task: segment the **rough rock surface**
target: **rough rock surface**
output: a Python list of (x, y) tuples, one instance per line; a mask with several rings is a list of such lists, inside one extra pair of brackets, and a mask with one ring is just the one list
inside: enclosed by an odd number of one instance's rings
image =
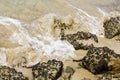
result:
[(40, 63), (32, 67), (32, 71), (34, 79), (35, 80), (56, 80), (61, 76), (63, 68), (63, 63), (60, 61), (54, 60), (50, 60), (46, 63), (44, 62), (40, 64)]
[(85, 50), (89, 49), (89, 47), (93, 46), (91, 45), (84, 45), (83, 43), (79, 43), (78, 40), (87, 40), (92, 39), (96, 42), (98, 43), (98, 39), (97, 36), (88, 32), (78, 32), (74, 34), (69, 34), (64, 36), (65, 41), (66, 40), (73, 45), (76, 50), (81, 49)]
[(120, 55), (115, 53), (115, 52), (107, 47), (91, 47), (88, 51), (86, 55), (83, 59), (79, 60), (80, 64), (80, 66), (84, 67), (85, 68), (94, 74), (97, 74), (111, 71), (111, 72), (115, 70), (117, 71), (119, 68), (119, 71), (117, 72), (120, 72), (120, 68), (118, 67), (120, 67), (119, 63), (118, 65), (117, 62), (111, 61), (114, 59), (118, 59), (119, 60), (120, 59)]
[(104, 26), (103, 24), (105, 35), (105, 37), (110, 39), (120, 34), (120, 16), (118, 17), (113, 17), (109, 20), (105, 21)]
[(12, 68), (5, 66), (0, 66), (0, 80), (28, 80), (28, 78), (23, 76), (24, 75), (20, 72), (18, 72), (13, 68)]

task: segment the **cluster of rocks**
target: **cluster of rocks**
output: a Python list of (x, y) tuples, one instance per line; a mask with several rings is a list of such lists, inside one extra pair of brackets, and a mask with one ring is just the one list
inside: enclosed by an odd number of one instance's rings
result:
[[(34, 80), (56, 80), (62, 75), (63, 69), (63, 65), (62, 61), (58, 61), (54, 59), (53, 60), (49, 60), (46, 64), (45, 62), (39, 63), (30, 67), (25, 67), (31, 69), (32, 69), (33, 79)], [(29, 80), (29, 78), (24, 76), (22, 73), (23, 72), (18, 72), (13, 68), (12, 68), (5, 66), (0, 66), (0, 80)]]
[(0, 80), (28, 80), (28, 78), (24, 76), (23, 76), (22, 72), (18, 72), (13, 68), (12, 68), (5, 66), (0, 66)]
[(111, 19), (106, 21), (105, 20), (103, 27), (104, 27), (105, 37), (110, 39), (118, 35), (120, 35), (120, 16), (116, 17), (109, 18)]
[[(81, 49), (85, 50), (89, 50), (88, 51), (86, 55), (83, 59), (79, 60), (72, 60), (75, 61), (79, 62), (79, 65), (88, 70), (94, 74), (107, 73), (107, 72), (112, 73), (112, 74), (120, 71), (120, 67), (118, 63), (117, 65), (117, 59), (119, 62), (120, 58), (120, 55), (115, 53), (115, 52), (107, 47), (94, 47), (93, 44), (89, 45), (84, 45), (83, 43), (79, 43), (78, 40), (87, 40), (92, 39), (97, 43), (98, 43), (98, 39), (97, 36), (88, 32), (78, 32), (73, 34), (69, 34), (65, 35), (64, 32), (65, 26), (67, 25), (60, 24), (64, 28), (61, 28), (61, 40), (66, 40), (73, 45), (73, 47), (77, 50)], [(116, 17), (114, 18), (112, 17), (111, 19), (106, 21), (103, 26), (104, 27), (105, 37), (110, 39), (116, 36), (119, 36), (120, 34), (120, 17)], [(104, 75), (97, 80), (112, 80), (112, 79), (111, 75), (107, 74), (105, 75)]]
[[(118, 61), (119, 62), (120, 60), (120, 55), (115, 53), (115, 52), (107, 47), (94, 47), (94, 45), (93, 44), (87, 45), (82, 44), (84, 43), (79, 43), (78, 40), (86, 40), (93, 39), (94, 41), (94, 42), (98, 43), (98, 39), (97, 36), (91, 33), (87, 32), (83, 32), (83, 31), (72, 34), (69, 34), (65, 35), (65, 29), (69, 28), (72, 25), (67, 25), (59, 20), (55, 20), (54, 28), (58, 28), (62, 31), (60, 31), (61, 40), (66, 40), (71, 44), (72, 44), (75, 49), (77, 50), (81, 49), (86, 50), (88, 50), (87, 53), (82, 59), (78, 60), (72, 60), (78, 62), (79, 62), (79, 66), (81, 66), (89, 71), (94, 74), (103, 74), (99, 79), (97, 80), (112, 80), (113, 77), (116, 77), (115, 75), (113, 76), (113, 74), (120, 73), (120, 64), (115, 63)], [(54, 59), (52, 60), (47, 61), (49, 62), (45, 62), (39, 63), (28, 68), (32, 69), (33, 79), (34, 80), (57, 80), (59, 77), (59, 80), (71, 80), (71, 76), (74, 74), (75, 70), (71, 67), (66, 67), (66, 69), (63, 69), (63, 63), (62, 61), (58, 61)], [(116, 18), (112, 18), (104, 23), (104, 25), (105, 37), (110, 39), (118, 35), (120, 35), (120, 17), (114, 17)], [(18, 72), (13, 68), (12, 68), (5, 66), (0, 66), (0, 80), (28, 80), (28, 78), (23, 75), (22, 72)], [(90, 80), (92, 79), (85, 78), (81, 80)], [(20, 63), (19, 63), (19, 65), (25, 65)], [(24, 63), (27, 63), (25, 62), (27, 61), (23, 60)], [(102, 73), (110, 73), (108, 74), (104, 74)], [(119, 74), (117, 77), (119, 76), (120, 76)]]
[(98, 43), (98, 39), (96, 35), (89, 32), (85, 32), (81, 31), (82, 32), (78, 31), (77, 33), (71, 34), (67, 34), (66, 36), (65, 31), (67, 29), (71, 29), (69, 28), (73, 25), (68, 25), (64, 23), (63, 23), (59, 20), (54, 20), (54, 24), (53, 27), (54, 29), (59, 28), (60, 30), (60, 39), (62, 40), (66, 40), (71, 44), (73, 45), (76, 50), (81, 49), (86, 50), (90, 49), (88, 48), (92, 46), (92, 44), (88, 45), (84, 45), (83, 43), (79, 43), (78, 40), (87, 40), (92, 39), (97, 43)]

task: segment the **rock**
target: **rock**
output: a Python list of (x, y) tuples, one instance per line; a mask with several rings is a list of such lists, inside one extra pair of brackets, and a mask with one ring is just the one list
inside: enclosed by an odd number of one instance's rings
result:
[(56, 80), (61, 76), (63, 68), (63, 63), (61, 61), (53, 60), (55, 59), (51, 60), (50, 60), (46, 63), (44, 62), (40, 64), (40, 63), (36, 65), (35, 64), (32, 68), (32, 72), (34, 79), (35, 80)]
[(68, 34), (64, 36), (65, 37), (61, 39), (64, 40), (66, 40), (73, 45), (73, 47), (77, 50), (81, 49), (86, 50), (87, 50), (92, 46), (94, 46), (92, 44), (88, 45), (84, 45), (83, 43), (79, 43), (78, 40), (85, 40), (92, 39), (96, 42), (98, 42), (98, 40), (97, 36), (88, 32), (78, 32), (74, 34)]
[(23, 76), (24, 75), (20, 72), (18, 72), (13, 68), (12, 68), (5, 66), (0, 66), (0, 80), (28, 80), (28, 78)]
[(106, 21), (105, 22), (103, 26), (104, 27), (105, 37), (110, 39), (120, 34), (120, 16), (116, 17), (109, 18), (111, 19)]
[[(70, 28), (71, 25), (64, 23), (60, 22), (62, 21), (58, 19), (59, 20), (55, 19), (54, 21), (53, 30), (54, 32), (57, 27), (60, 31), (59, 35), (62, 40), (64, 39), (65, 34), (65, 30)], [(57, 33), (59, 32), (58, 30)]]
[[(112, 62), (114, 63), (110, 64), (112, 59), (120, 59), (120, 55), (115, 53), (115, 52), (107, 47), (91, 47), (88, 51), (85, 57), (83, 57), (83, 59), (77, 61), (81, 62), (78, 64), (88, 70), (94, 74), (104, 73), (105, 72), (112, 71), (115, 72), (113, 71), (117, 69), (115, 69), (116, 63)], [(120, 65), (118, 66), (116, 67), (120, 67)]]
[(65, 36), (66, 40), (69, 40), (67, 41), (72, 40), (85, 40), (92, 39), (96, 42), (98, 42), (97, 36), (88, 32), (82, 32), (84, 31), (79, 32), (78, 30), (78, 32), (73, 34), (69, 34)]
[(63, 71), (62, 75), (59, 80), (71, 80), (71, 78), (75, 71), (72, 67), (68, 66), (67, 66), (65, 70)]

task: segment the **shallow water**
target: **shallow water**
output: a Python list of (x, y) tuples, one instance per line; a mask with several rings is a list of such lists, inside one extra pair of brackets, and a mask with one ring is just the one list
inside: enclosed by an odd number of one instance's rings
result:
[(7, 65), (12, 66), (17, 65), (21, 60), (24, 56), (27, 60), (27, 66), (29, 66), (37, 63), (40, 61), (46, 60), (46, 58), (55, 58), (61, 60), (69, 60), (76, 57), (75, 51), (72, 45), (70, 44), (66, 41), (61, 41), (59, 38), (59, 29), (58, 31), (54, 31), (52, 27), (55, 18), (63, 20), (61, 21), (67, 24), (71, 24), (71, 20), (73, 21), (73, 25), (72, 29), (68, 30), (67, 33), (74, 33), (78, 31), (87, 31), (97, 35), (99, 37), (100, 43), (94, 45), (99, 46), (107, 46), (114, 50), (116, 51), (114, 52), (120, 53), (119, 49), (120, 47), (120, 43), (117, 41), (112, 40), (108, 40), (104, 38), (103, 23), (105, 20), (111, 18), (109, 17), (120, 15), (120, 0), (0, 0), (0, 57), (0, 64), (3, 65)]

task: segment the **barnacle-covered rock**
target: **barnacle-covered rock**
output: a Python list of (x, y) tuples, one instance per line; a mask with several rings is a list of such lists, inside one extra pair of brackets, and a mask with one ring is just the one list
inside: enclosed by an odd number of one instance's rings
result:
[(79, 32), (72, 34), (68, 34), (63, 37), (65, 38), (61, 38), (66, 40), (73, 45), (76, 50), (81, 49), (86, 50), (90, 49), (88, 48), (92, 46), (93, 45), (84, 45), (83, 43), (79, 43), (78, 40), (87, 40), (92, 39), (96, 42), (98, 42), (98, 40), (97, 36), (88, 32)]
[(18, 72), (13, 68), (12, 68), (5, 66), (0, 66), (0, 80), (28, 80), (28, 78), (23, 76), (24, 75), (20, 72)]
[(105, 37), (110, 39), (114, 37), (119, 34), (120, 34), (120, 16), (118, 17), (113, 17), (109, 20), (105, 21), (104, 26), (103, 24), (105, 35)]
[[(115, 53), (115, 52), (107, 47), (91, 47), (88, 51), (86, 55), (83, 59), (79, 60), (80, 64), (80, 66), (81, 66), (87, 69), (91, 72), (95, 74), (97, 74), (109, 71), (113, 71), (114, 73), (114, 70), (117, 70), (114, 68), (118, 67), (118, 69), (120, 69), (120, 65), (118, 66), (117, 67), (115, 62), (111, 63), (113, 64), (108, 64), (112, 62), (112, 59), (120, 59), (120, 55)], [(119, 71), (120, 73), (120, 70)]]
[(61, 61), (53, 60), (55, 59), (51, 60), (50, 60), (46, 63), (44, 62), (40, 64), (40, 63), (32, 67), (32, 71), (34, 79), (35, 80), (56, 80), (61, 76), (63, 68), (63, 63)]

